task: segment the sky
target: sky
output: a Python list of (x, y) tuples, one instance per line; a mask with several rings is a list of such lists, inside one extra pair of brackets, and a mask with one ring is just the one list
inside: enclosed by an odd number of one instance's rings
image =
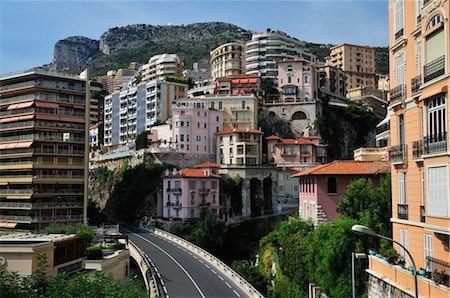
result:
[(29, 0), (0, 0), (0, 74), (45, 64), (52, 61), (54, 44), (59, 40), (71, 36), (79, 35), (97, 39), (109, 28), (140, 23), (156, 25), (179, 25), (197, 22), (216, 21), (228, 22), (246, 29), (258, 32), (264, 31), (268, 28), (281, 30), (294, 37), (310, 42), (338, 44), (343, 42), (375, 46), (388, 46), (388, 0), (371, 1), (367, 0), (346, 1), (342, 0), (326, 1), (322, 0), (270, 1), (266, 0), (236, 1), (221, 1), (217, 0), (205, 1), (170, 1), (101, 1), (97, 0), (79, 1), (51, 0), (47, 1)]

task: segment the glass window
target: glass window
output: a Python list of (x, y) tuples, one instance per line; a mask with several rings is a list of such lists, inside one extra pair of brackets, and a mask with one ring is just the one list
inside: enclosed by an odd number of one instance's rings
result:
[(337, 193), (337, 182), (335, 177), (329, 177), (327, 183), (328, 189), (328, 193)]

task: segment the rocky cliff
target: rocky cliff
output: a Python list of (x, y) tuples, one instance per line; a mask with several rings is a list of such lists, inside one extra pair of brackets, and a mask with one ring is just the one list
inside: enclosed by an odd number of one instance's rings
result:
[(83, 65), (87, 62), (90, 57), (99, 52), (99, 41), (80, 36), (73, 36), (59, 41), (55, 44), (54, 48), (53, 59), (51, 66), (52, 69), (57, 70), (65, 70), (69, 71), (74, 70), (80, 70)]

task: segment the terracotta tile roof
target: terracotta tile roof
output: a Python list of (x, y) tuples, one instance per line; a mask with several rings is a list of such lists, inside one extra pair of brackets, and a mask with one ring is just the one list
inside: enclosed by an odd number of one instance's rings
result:
[(321, 165), (315, 167), (298, 173), (291, 177), (299, 177), (309, 175), (366, 175), (384, 173), (390, 173), (390, 161), (364, 161), (342, 160), (337, 160), (330, 163)]
[(220, 168), (220, 165), (219, 165), (215, 163), (210, 162), (207, 162), (194, 166), (194, 168)]
[(263, 134), (263, 132), (259, 130), (255, 129), (246, 129), (232, 128), (228, 128), (230, 129), (225, 129), (221, 131), (216, 132), (216, 135), (226, 134), (233, 133), (254, 133)]
[(266, 140), (279, 140), (280, 138), (279, 137), (275, 135), (270, 135), (272, 136), (266, 137)]
[(275, 135), (270, 135), (272, 136), (266, 137), (266, 140), (277, 140), (283, 144), (313, 144), (312, 142), (304, 138), (294, 139), (282, 139)]
[(183, 169), (176, 172), (176, 175), (168, 175), (173, 177), (178, 176), (185, 177), (200, 178), (207, 177), (222, 178), (218, 175), (214, 174), (206, 174), (206, 171), (199, 169), (194, 169), (186, 168), (188, 169)]

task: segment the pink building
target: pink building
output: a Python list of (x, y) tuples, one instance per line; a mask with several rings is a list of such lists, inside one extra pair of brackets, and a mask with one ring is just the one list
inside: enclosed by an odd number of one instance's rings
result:
[(314, 83), (315, 85), (314, 74), (315, 74), (313, 65), (309, 62), (302, 59), (293, 59), (291, 60), (285, 60), (277, 61), (278, 67), (278, 86), (283, 95), (282, 94), (281, 101), (306, 101), (314, 99), (315, 96), (314, 91)]
[(168, 124), (161, 125), (152, 127), (150, 138), (150, 148), (153, 148), (156, 152), (161, 151), (172, 151), (180, 153), (184, 153), (208, 155), (207, 160), (214, 159), (216, 151), (216, 140), (215, 133), (223, 129), (223, 111), (208, 108), (208, 103), (204, 101), (194, 100), (179, 100), (172, 104), (172, 116)]
[(212, 163), (206, 163), (198, 165), (193, 169), (188, 168), (168, 173), (163, 179), (163, 216), (168, 218), (185, 219), (199, 217), (202, 210), (208, 209), (217, 216), (221, 216), (220, 205), (220, 181), (221, 177), (217, 174), (219, 165)]
[(340, 201), (343, 197), (348, 185), (354, 180), (360, 178), (370, 178), (374, 185), (379, 185), (380, 179), (382, 175), (390, 172), (390, 163), (385, 161), (364, 161), (338, 160), (327, 164), (320, 165), (310, 169), (297, 173), (291, 177), (299, 177), (299, 214), (301, 218), (311, 220), (317, 224), (336, 219), (339, 215), (336, 209)]

